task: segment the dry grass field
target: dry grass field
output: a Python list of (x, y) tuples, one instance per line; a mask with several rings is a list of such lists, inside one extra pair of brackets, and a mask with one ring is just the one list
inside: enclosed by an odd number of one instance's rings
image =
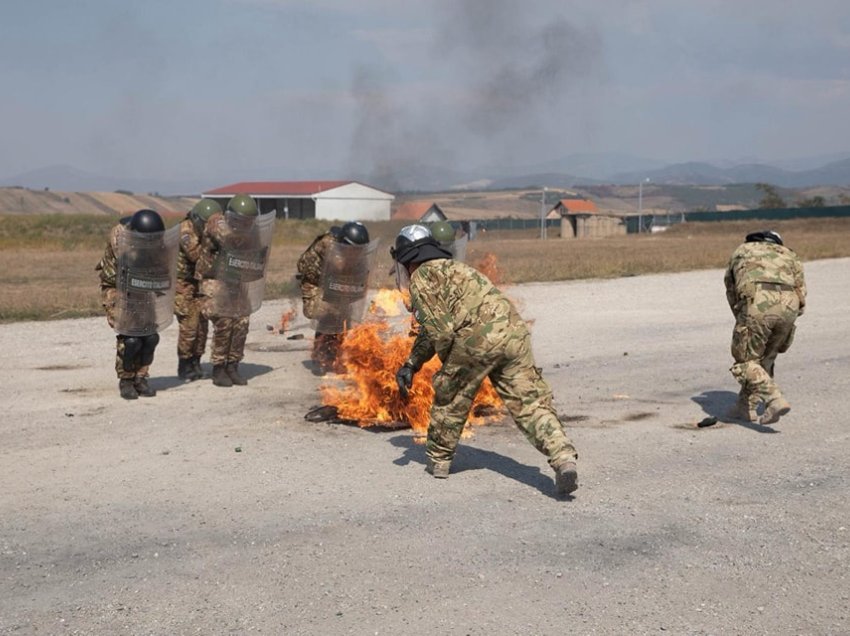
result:
[[(760, 228), (759, 222), (689, 223), (658, 234), (589, 240), (562, 240), (554, 237), (542, 243), (532, 231), (494, 231), (481, 234), (470, 246), (468, 260), (475, 265), (490, 255), (490, 265), (495, 261), (501, 283), (618, 277), (722, 267), (747, 232)], [(100, 257), (114, 217), (79, 215), (20, 215), (0, 217), (0, 322), (53, 319), (96, 315), (100, 313), (98, 279), (94, 268)], [(850, 256), (850, 219), (820, 219), (784, 221), (771, 224), (805, 260)], [(318, 221), (278, 222), (268, 273), (267, 298), (277, 298), (298, 295), (294, 277), (296, 259), (313, 238), (329, 225)], [(373, 283), (374, 287), (392, 286), (388, 249), (402, 222), (370, 223), (372, 236), (381, 240)], [(170, 217), (168, 223), (177, 223), (178, 217)]]

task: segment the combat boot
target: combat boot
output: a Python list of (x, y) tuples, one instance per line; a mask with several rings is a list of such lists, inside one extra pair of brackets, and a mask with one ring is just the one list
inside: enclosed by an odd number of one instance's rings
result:
[(791, 405), (781, 396), (780, 396), (773, 399), (768, 402), (764, 412), (759, 421), (760, 425), (769, 425), (778, 422), (781, 416), (785, 415), (791, 410)]
[(139, 396), (146, 397), (152, 397), (156, 395), (156, 390), (150, 387), (148, 383), (148, 380), (145, 376), (140, 378), (136, 378), (134, 382), (134, 386)]
[(119, 387), (120, 395), (123, 399), (130, 400), (138, 399), (139, 396), (132, 379), (121, 379), (119, 382)]
[(754, 423), (758, 421), (758, 417), (756, 409), (756, 404), (750, 400), (748, 396), (740, 392), (734, 406), (730, 408), (726, 415), (728, 419), (743, 421), (749, 423)]
[(192, 364), (192, 359), (178, 358), (178, 377), (185, 382), (189, 382), (199, 379)]
[(560, 495), (567, 495), (573, 492), (578, 488), (577, 473), (577, 465), (573, 462), (567, 462), (555, 467), (555, 484), (556, 492)]
[(444, 479), (449, 477), (450, 467), (451, 462), (447, 461), (435, 461), (430, 458), (426, 458), (426, 472), (439, 479)]
[(231, 378), (227, 373), (225, 365), (213, 365), (212, 380), (214, 385), (222, 387), (230, 387), (234, 384)]
[(233, 362), (227, 364), (225, 368), (227, 374), (230, 378), (233, 384), (241, 386), (247, 385), (247, 381), (244, 377), (239, 374), (238, 369), (238, 362)]
[(196, 356), (192, 358), (191, 357), (190, 362), (193, 370), (198, 379), (204, 379), (208, 377), (204, 372), (202, 368), (200, 360), (200, 356)]

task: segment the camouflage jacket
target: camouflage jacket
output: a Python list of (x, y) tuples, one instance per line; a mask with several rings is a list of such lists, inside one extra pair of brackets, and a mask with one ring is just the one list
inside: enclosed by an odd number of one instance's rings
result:
[(180, 222), (180, 231), (179, 248), (177, 260), (177, 276), (179, 280), (191, 282), (195, 282), (195, 274), (196, 264), (199, 258), (201, 250), (202, 232), (202, 228), (198, 228), (190, 214)]
[(804, 312), (807, 293), (801, 261), (793, 251), (786, 247), (769, 242), (749, 242), (742, 244), (733, 252), (724, 276), (727, 300), (731, 309), (737, 315), (746, 303), (756, 301), (759, 294), (771, 293), (775, 294), (782, 291), (795, 292), (799, 303), (799, 315)]
[(297, 270), (301, 277), (301, 282), (316, 286), (320, 286), (324, 266), (325, 256), (328, 250), (328, 246), (332, 244), (336, 240), (330, 231), (316, 237), (307, 249), (302, 253), (297, 262)]
[(117, 258), (118, 242), (120, 234), (124, 226), (119, 224), (112, 228), (103, 256), (94, 270), (99, 271), (101, 289), (116, 287)]
[(255, 231), (239, 232), (230, 227), (224, 214), (217, 212), (208, 219), (201, 236), (201, 243), (198, 253), (198, 259), (195, 263), (195, 279), (201, 281), (205, 279), (213, 279), (217, 277), (219, 256), (229, 248), (241, 250), (256, 248), (258, 237)]
[(421, 264), (411, 276), (410, 285), (411, 304), (415, 318), (422, 327), (418, 332), (407, 363), (417, 370), (436, 353), (443, 362), (454, 349), (474, 360), (476, 354), (483, 354), (504, 346), (513, 337), (524, 337), (527, 333), (527, 327), (510, 301), (482, 274), (470, 266), (450, 259), (436, 259)]

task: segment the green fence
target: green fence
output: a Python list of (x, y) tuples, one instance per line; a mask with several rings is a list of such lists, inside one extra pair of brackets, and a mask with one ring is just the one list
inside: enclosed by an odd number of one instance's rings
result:
[[(488, 231), (501, 230), (511, 230), (540, 229), (541, 223), (539, 219), (500, 218), (495, 219), (479, 220), (475, 222), (478, 229), (484, 229)], [(546, 219), (546, 228), (560, 228), (560, 219)]]
[(784, 220), (800, 218), (837, 217), (850, 217), (850, 206), (827, 206), (825, 207), (814, 207), (742, 210), (723, 212), (689, 212), (673, 214), (660, 214), (626, 217), (627, 233), (637, 233), (640, 227), (643, 232), (649, 232), (655, 227), (664, 227), (682, 222), (705, 222), (755, 220)]
[[(850, 217), (850, 206), (828, 206), (822, 207), (742, 210), (723, 212), (682, 212), (676, 213), (633, 215), (624, 218), (628, 234), (638, 233), (639, 229), (644, 232), (651, 232), (653, 228), (666, 227), (683, 222), (704, 222), (754, 220), (784, 220), (798, 218), (839, 217)], [(508, 217), (473, 221), (477, 230), (519, 230), (540, 229), (540, 220), (536, 219)], [(546, 219), (546, 227), (560, 230), (561, 219)], [(452, 225), (460, 225), (458, 221)]]

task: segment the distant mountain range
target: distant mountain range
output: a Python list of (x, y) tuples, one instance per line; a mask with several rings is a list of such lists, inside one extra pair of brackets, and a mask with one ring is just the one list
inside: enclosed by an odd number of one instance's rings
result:
[(803, 158), (781, 162), (782, 166), (752, 161), (742, 162), (692, 162), (668, 164), (651, 159), (616, 153), (571, 154), (556, 160), (514, 167), (493, 166), (467, 171), (454, 170), (448, 167), (423, 165), (393, 168), (391, 173), (365, 173), (348, 175), (304, 174), (303, 169), (261, 168), (200, 179), (170, 180), (97, 175), (66, 165), (51, 166), (0, 179), (0, 185), (73, 192), (125, 190), (136, 193), (157, 193), (163, 195), (196, 195), (209, 188), (243, 180), (353, 179), (393, 192), (519, 188), (536, 187), (566, 188), (583, 185), (627, 185), (646, 180), (659, 185), (721, 185), (762, 182), (785, 188), (805, 188), (825, 185), (850, 186), (850, 153), (818, 158)]

